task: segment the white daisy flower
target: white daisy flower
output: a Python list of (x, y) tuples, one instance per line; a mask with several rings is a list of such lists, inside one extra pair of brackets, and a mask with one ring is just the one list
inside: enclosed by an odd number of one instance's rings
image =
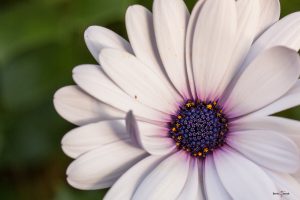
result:
[(297, 52), (300, 47), (300, 13), (293, 13), (279, 21), (280, 7), (278, 0), (199, 0), (190, 15), (183, 0), (154, 0), (153, 14), (144, 7), (137, 5), (129, 7), (126, 14), (126, 26), (130, 43), (111, 31), (102, 27), (94, 26), (88, 28), (85, 33), (86, 45), (100, 65), (79, 65), (73, 71), (73, 78), (78, 86), (70, 86), (62, 88), (55, 94), (54, 102), (57, 112), (67, 120), (79, 126), (65, 135), (62, 141), (62, 148), (67, 155), (75, 159), (67, 169), (67, 180), (73, 187), (81, 189), (98, 189), (112, 187), (104, 198), (108, 200), (158, 200), (193, 200), (200, 199), (223, 200), (231, 199), (240, 200), (257, 200), (278, 199), (283, 195), (289, 199), (300, 199), (299, 171), (300, 159), (299, 149), (300, 141), (300, 122), (269, 115), (300, 104), (300, 59)]

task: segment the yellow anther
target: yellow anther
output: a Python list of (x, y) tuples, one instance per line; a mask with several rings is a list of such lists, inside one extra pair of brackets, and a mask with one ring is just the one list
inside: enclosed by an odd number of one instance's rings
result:
[(179, 146), (181, 144), (178, 142), (176, 142), (176, 146)]
[(172, 129), (173, 132), (176, 132), (177, 129), (174, 127)]
[(178, 119), (182, 119), (182, 116), (180, 115), (177, 116)]
[(222, 109), (218, 112), (223, 113), (223, 110)]
[(217, 113), (217, 117), (221, 117), (223, 115), (221, 113)]
[(182, 139), (182, 136), (178, 136), (177, 139), (180, 140)]
[(176, 127), (179, 128), (180, 126), (180, 124), (178, 123), (176, 123)]
[(208, 148), (204, 148), (203, 152), (204, 151), (206, 153), (210, 150)]
[(210, 104), (208, 104), (207, 107), (207, 109), (211, 109), (210, 110), (214, 107)]
[(213, 105), (216, 106), (217, 104), (216, 100), (215, 102), (214, 100)]
[(196, 157), (197, 155), (197, 153), (195, 153), (192, 155)]
[(198, 152), (198, 156), (202, 156), (202, 152)]
[(187, 104), (186, 102), (186, 107), (192, 107), (194, 104), (190, 102), (188, 102)]

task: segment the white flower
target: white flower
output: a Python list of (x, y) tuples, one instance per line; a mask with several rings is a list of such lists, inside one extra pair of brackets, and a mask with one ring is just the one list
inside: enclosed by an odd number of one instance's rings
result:
[(300, 143), (300, 122), (269, 115), (300, 104), (300, 60), (297, 52), (300, 47), (300, 13), (294, 13), (279, 21), (280, 7), (278, 0), (199, 0), (190, 15), (182, 0), (154, 0), (153, 14), (142, 6), (131, 6), (126, 12), (126, 26), (130, 43), (111, 31), (102, 27), (92, 26), (85, 31), (85, 40), (89, 49), (100, 65), (78, 65), (73, 71), (73, 78), (78, 86), (70, 86), (62, 88), (55, 94), (54, 103), (59, 114), (69, 121), (80, 126), (66, 134), (62, 141), (62, 148), (67, 155), (76, 159), (67, 170), (68, 182), (73, 186), (80, 189), (98, 189), (112, 187), (104, 198), (108, 200), (126, 200), (130, 199), (145, 200), (171, 200), (176, 199), (189, 200), (200, 199), (223, 200), (231, 199), (242, 200), (257, 200), (280, 199), (279, 193), (288, 192), (287, 199), (300, 199), (300, 186), (296, 178), (300, 163), (299, 147)]

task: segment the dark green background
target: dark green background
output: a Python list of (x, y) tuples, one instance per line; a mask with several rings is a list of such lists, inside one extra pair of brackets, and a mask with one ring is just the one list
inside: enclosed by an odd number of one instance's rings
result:
[[(90, 25), (96, 24), (107, 27), (126, 37), (124, 22), (125, 11), (128, 5), (138, 3), (150, 7), (152, 0), (5, 0), (0, 2), (0, 199), (44, 200), (51, 199), (58, 200), (101, 199), (105, 191), (80, 191), (72, 188), (65, 182), (65, 171), (71, 160), (64, 155), (60, 147), (60, 141), (63, 135), (73, 127), (57, 115), (53, 107), (52, 98), (55, 91), (61, 87), (72, 84), (71, 71), (74, 66), (85, 63), (96, 63), (88, 52), (83, 39), (83, 32)], [(300, 0), (282, 0), (282, 16), (300, 9)], [(300, 109), (296, 108), (283, 114), (293, 118), (300, 119)], [(187, 1), (190, 8), (196, 0)]]

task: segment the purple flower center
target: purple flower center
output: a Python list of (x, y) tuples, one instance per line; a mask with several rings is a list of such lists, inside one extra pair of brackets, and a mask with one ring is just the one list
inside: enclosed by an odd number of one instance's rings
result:
[(198, 100), (187, 100), (184, 104), (180, 106), (176, 114), (172, 116), (172, 120), (169, 124), (169, 136), (174, 139), (177, 147), (182, 150), (189, 151), (192, 156), (204, 158), (207, 154), (220, 147), (225, 143), (225, 139), (228, 131), (228, 121), (225, 115), (223, 114), (221, 105), (220, 107), (217, 102), (205, 102)]

